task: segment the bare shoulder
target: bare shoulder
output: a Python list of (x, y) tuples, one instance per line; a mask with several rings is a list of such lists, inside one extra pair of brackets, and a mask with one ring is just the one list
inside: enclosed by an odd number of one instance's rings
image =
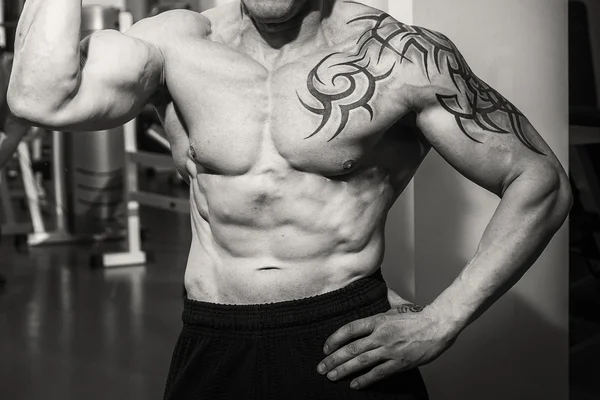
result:
[(367, 32), (375, 33), (379, 31), (383, 32), (389, 25), (396, 24), (404, 25), (384, 11), (361, 3), (356, 1), (346, 0), (336, 0), (333, 6), (332, 13), (335, 17), (333, 20), (334, 29), (340, 32), (344, 32), (345, 36), (350, 38), (359, 39)]
[(335, 11), (341, 15), (349, 18), (357, 16), (363, 14), (373, 13), (378, 14), (384, 13), (384, 11), (368, 5), (362, 3), (358, 1), (348, 0), (336, 0), (333, 6)]
[(229, 22), (232, 17), (240, 18), (242, 13), (241, 4), (239, 1), (234, 1), (215, 7), (211, 8), (201, 13), (202, 15), (210, 20), (212, 24), (217, 25), (221, 25)]
[(164, 12), (153, 17), (143, 19), (136, 23), (126, 34), (132, 36), (148, 41), (161, 47), (168, 45), (174, 39), (191, 36), (201, 38), (210, 36), (211, 32), (211, 21), (205, 16), (199, 13), (188, 10), (173, 10)]
[(376, 54), (376, 64), (391, 62), (396, 64), (395, 72), (401, 71), (406, 84), (416, 86), (448, 86), (454, 84), (453, 80), (458, 74), (466, 78), (471, 73), (464, 59), (455, 45), (446, 35), (431, 29), (401, 22), (384, 11), (350, 0), (340, 0), (336, 5), (339, 18), (347, 26), (346, 33), (359, 48), (360, 55), (364, 51)]
[(220, 6), (209, 9), (201, 14), (211, 22), (211, 29), (210, 40), (218, 42), (229, 42), (236, 36), (239, 34), (239, 23), (242, 18), (242, 10), (240, 1), (233, 1)]

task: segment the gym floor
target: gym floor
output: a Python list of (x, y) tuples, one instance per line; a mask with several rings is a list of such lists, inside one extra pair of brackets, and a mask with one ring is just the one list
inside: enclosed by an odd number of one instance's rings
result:
[[(62, 246), (29, 249), (27, 253), (18, 253), (9, 237), (5, 237), (0, 245), (0, 272), (9, 278), (5, 293), (0, 296), (0, 398), (19, 400), (59, 399), (114, 400), (146, 400), (161, 399), (172, 353), (181, 325), (183, 275), (190, 241), (189, 216), (142, 207), (141, 216), (145, 232), (144, 248), (152, 259), (147, 266), (107, 270), (90, 268), (90, 255), (102, 248), (88, 245)], [(109, 250), (115, 244), (101, 246)]]
[[(30, 249), (26, 252), (18, 252), (9, 237), (5, 237), (0, 245), (0, 272), (8, 277), (6, 292), (0, 296), (0, 398), (19, 400), (59, 399), (114, 400), (161, 400), (171, 356), (181, 325), (183, 275), (190, 239), (189, 216), (142, 207), (141, 215), (145, 233), (144, 247), (151, 258), (147, 266), (106, 270), (90, 268), (90, 255), (103, 249), (109, 251), (118, 244), (57, 246)], [(571, 400), (598, 400), (600, 367), (596, 356), (600, 351), (600, 329), (600, 285), (592, 279), (581, 279), (586, 273), (586, 266), (575, 257), (571, 262), (572, 278), (578, 282), (571, 290)], [(187, 190), (167, 184), (167, 179), (159, 174), (148, 187), (169, 187), (172, 194), (186, 196)]]

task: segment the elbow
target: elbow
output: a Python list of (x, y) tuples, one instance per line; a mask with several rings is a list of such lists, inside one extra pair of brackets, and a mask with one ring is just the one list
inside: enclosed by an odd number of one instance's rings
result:
[(550, 169), (553, 171), (549, 180), (551, 183), (549, 196), (553, 204), (552, 211), (553, 220), (556, 222), (556, 229), (560, 228), (569, 215), (573, 202), (573, 195), (569, 179), (562, 167), (555, 168)]
[(11, 114), (18, 118), (29, 122), (29, 118), (32, 114), (27, 106), (28, 101), (22, 94), (19, 90), (14, 88), (14, 85), (9, 85), (7, 93), (7, 105), (9, 109)]
[(7, 88), (6, 99), (9, 110), (14, 116), (27, 122), (32, 125), (51, 127), (57, 124), (56, 119), (60, 112), (73, 97), (79, 83), (76, 79), (56, 79), (49, 83), (47, 82), (51, 80), (41, 81), (31, 74), (20, 73), (18, 68), (14, 68)]
[(563, 218), (566, 219), (569, 214), (573, 204), (573, 195), (572, 190), (569, 179), (565, 172), (563, 170), (561, 176), (561, 182), (557, 190), (559, 194), (557, 195), (558, 199), (557, 202), (563, 213)]
[(34, 103), (22, 98), (14, 98), (14, 96), (7, 96), (7, 104), (11, 114), (15, 117), (25, 122), (30, 125), (46, 126), (51, 124), (47, 124), (50, 122), (49, 113), (44, 112), (40, 112), (40, 109)]
[(17, 118), (26, 122), (31, 125), (40, 126), (51, 128), (58, 126), (59, 122), (57, 119), (61, 106), (64, 102), (58, 102), (53, 99), (48, 98), (39, 93), (16, 85), (9, 85), (7, 93), (7, 105), (11, 114)]
[(515, 189), (523, 194), (528, 209), (532, 210), (536, 213), (538, 218), (550, 232), (555, 232), (563, 225), (569, 214), (573, 203), (573, 197), (570, 182), (568, 177), (561, 165), (556, 161), (531, 164), (513, 183), (515, 184)]

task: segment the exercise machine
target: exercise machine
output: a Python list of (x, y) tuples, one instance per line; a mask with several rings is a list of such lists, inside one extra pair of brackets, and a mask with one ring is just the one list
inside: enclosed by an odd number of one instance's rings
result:
[[(138, 150), (135, 132), (135, 126), (130, 124), (125, 130), (126, 168), (126, 184), (128, 196), (127, 207), (127, 247), (125, 251), (117, 253), (102, 254), (100, 258), (96, 257), (93, 262), (95, 266), (107, 268), (113, 267), (136, 266), (146, 263), (146, 255), (141, 246), (141, 227), (139, 215), (139, 209), (140, 205), (182, 213), (190, 213), (190, 200), (176, 197), (141, 191), (138, 184), (138, 172), (139, 166), (158, 168), (174, 169), (172, 159), (169, 155), (157, 154)], [(145, 133), (167, 149), (171, 149), (165, 136), (163, 128), (157, 125), (151, 125)]]

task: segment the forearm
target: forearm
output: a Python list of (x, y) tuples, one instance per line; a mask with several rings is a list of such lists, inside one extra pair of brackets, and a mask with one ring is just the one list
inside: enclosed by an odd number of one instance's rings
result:
[(21, 140), (20, 138), (13, 136), (7, 136), (4, 133), (0, 139), (0, 169), (4, 168), (4, 167), (12, 157), (16, 150)]
[(44, 99), (44, 104), (59, 106), (62, 101), (66, 100), (77, 87), (80, 69), (80, 46), (81, 0), (27, 0), (17, 27), (14, 64), (9, 89), (8, 98), (11, 109), (15, 105), (19, 108), (28, 108), (27, 99)]
[(4, 134), (0, 141), (0, 168), (1, 170), (12, 157), (16, 150), (19, 144), (27, 134), (30, 127), (23, 121), (16, 119), (14, 116), (10, 115), (6, 118), (4, 125)]
[(501, 201), (482, 238), (475, 255), (463, 270), (459, 276), (432, 304), (447, 316), (449, 326), (459, 332), (475, 320), (520, 279), (540, 255), (550, 240), (565, 220), (571, 205), (571, 194), (568, 180), (564, 173), (545, 179), (538, 174), (523, 174), (512, 183), (504, 193)]

